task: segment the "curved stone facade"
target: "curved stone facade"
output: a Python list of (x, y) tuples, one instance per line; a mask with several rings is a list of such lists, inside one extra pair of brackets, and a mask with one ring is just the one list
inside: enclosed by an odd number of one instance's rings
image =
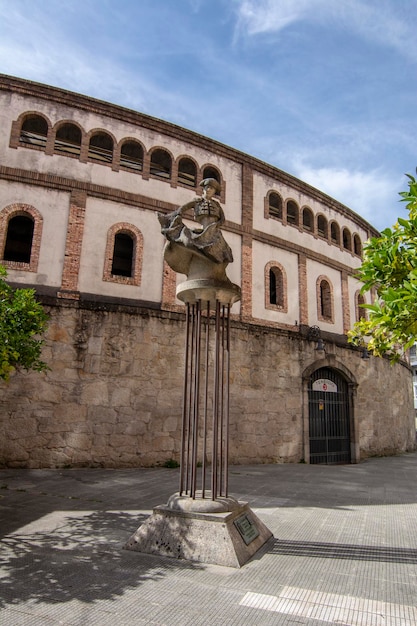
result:
[[(219, 199), (227, 219), (222, 229), (235, 261), (227, 268), (230, 279), (242, 288), (242, 300), (232, 307), (231, 462), (354, 462), (373, 454), (389, 454), (413, 449), (415, 438), (411, 375), (406, 363), (393, 366), (383, 359), (361, 359), (361, 352), (346, 344), (346, 333), (361, 313), (360, 302), (370, 300), (370, 294), (362, 297), (354, 271), (360, 266), (363, 243), (377, 232), (371, 225), (340, 203), (282, 171), (217, 142), (164, 121), (77, 94), (0, 75), (0, 262), (7, 267), (11, 283), (35, 287), (51, 315), (45, 356), (52, 370), (44, 374), (16, 373), (2, 394), (0, 462), (6, 465), (32, 467), (98, 465), (115, 467), (158, 464), (179, 457), (185, 309), (174, 293), (180, 278), (163, 262), (163, 241), (156, 212), (169, 212), (200, 194), (199, 181), (210, 175), (222, 184)], [(310, 330), (319, 328), (326, 350), (316, 351), (317, 337)], [(337, 450), (339, 437), (346, 439), (343, 454)]]

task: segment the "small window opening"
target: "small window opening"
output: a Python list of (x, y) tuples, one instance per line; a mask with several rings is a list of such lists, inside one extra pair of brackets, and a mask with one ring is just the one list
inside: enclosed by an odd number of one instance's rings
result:
[(27, 216), (20, 215), (11, 218), (9, 221), (8, 226), (4, 254), (4, 260), (13, 262), (30, 263), (34, 229), (34, 223), (33, 219)]
[(73, 124), (67, 124), (63, 125), (57, 130), (54, 149), (58, 152), (79, 156), (81, 149), (81, 130)]
[(293, 201), (289, 201), (287, 204), (287, 223), (293, 225), (298, 226), (299, 220), (299, 212), (297, 204)]
[(331, 291), (329, 283), (325, 280), (322, 280), (320, 284), (320, 309), (321, 317), (325, 319), (332, 319), (332, 310)]
[(362, 252), (362, 247), (360, 237), (356, 234), (355, 233), (353, 240), (354, 247), (354, 251), (355, 255), (360, 256), (361, 256)]
[(172, 162), (170, 155), (166, 151), (161, 149), (158, 149), (153, 151), (151, 156), (150, 171), (151, 174), (162, 178), (169, 179), (171, 178), (171, 174)]
[(343, 247), (347, 250), (351, 251), (352, 242), (351, 241), (351, 235), (348, 229), (346, 228), (344, 229), (343, 230)]
[(311, 232), (313, 229), (313, 215), (310, 209), (308, 208), (304, 208), (303, 213), (303, 229)]
[(332, 243), (339, 245), (340, 243), (340, 230), (338, 225), (334, 222), (332, 222), (331, 225), (331, 239)]
[(46, 120), (40, 116), (30, 116), (24, 120), (21, 128), (20, 137), (20, 143), (36, 146), (43, 148), (45, 148), (47, 139), (48, 127)]
[(325, 217), (321, 215), (319, 215), (317, 219), (317, 231), (319, 236), (323, 238), (327, 239), (327, 225), (328, 227), (327, 221)]
[(276, 219), (282, 220), (282, 200), (279, 194), (273, 192), (269, 194), (269, 200), (268, 198), (269, 206), (269, 216)]
[(115, 236), (114, 245), (112, 265), (111, 274), (119, 276), (132, 277), (133, 261), (134, 243), (133, 239), (130, 235), (123, 233), (117, 233)]
[(142, 171), (143, 167), (143, 149), (141, 145), (137, 142), (132, 141), (128, 141), (122, 145), (121, 150), (120, 161), (120, 165), (125, 168), (138, 171)]
[(195, 163), (191, 159), (187, 158), (182, 158), (179, 163), (178, 168), (178, 182), (185, 185), (192, 187), (196, 187), (196, 180), (197, 172)]
[(271, 305), (282, 306), (284, 302), (283, 285), (283, 279), (282, 272), (277, 267), (272, 267), (269, 271), (269, 301)]
[(111, 163), (113, 159), (113, 141), (111, 137), (105, 133), (97, 133), (91, 137), (89, 145), (88, 155), (88, 159), (104, 163)]

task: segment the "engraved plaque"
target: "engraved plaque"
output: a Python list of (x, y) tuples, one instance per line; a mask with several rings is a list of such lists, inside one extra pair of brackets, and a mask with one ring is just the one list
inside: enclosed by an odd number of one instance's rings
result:
[(256, 526), (246, 513), (235, 520), (234, 523), (246, 545), (248, 545), (255, 539), (259, 536), (259, 532)]

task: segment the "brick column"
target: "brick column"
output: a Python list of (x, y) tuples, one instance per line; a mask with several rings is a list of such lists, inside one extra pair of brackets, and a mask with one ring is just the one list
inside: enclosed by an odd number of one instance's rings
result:
[(170, 310), (176, 310), (179, 308), (176, 304), (176, 274), (172, 268), (168, 264), (164, 259), (163, 268), (162, 297), (161, 305), (163, 309)]
[(251, 168), (244, 164), (242, 171), (242, 224), (244, 233), (242, 239), (242, 248), (241, 273), (242, 281), (241, 288), (242, 292), (241, 307), (241, 320), (248, 321), (252, 319), (252, 285), (253, 273), (252, 250), (253, 212), (253, 173)]
[(58, 294), (58, 297), (74, 299), (79, 299), (78, 282), (84, 226), (87, 193), (81, 191), (72, 191), (70, 199), (69, 216), (67, 230), (66, 245), (62, 276), (61, 290)]
[(309, 325), (308, 297), (307, 271), (306, 264), (306, 256), (300, 254), (298, 257), (298, 271), (299, 293), (299, 325)]
[(351, 326), (351, 321), (349, 295), (348, 280), (348, 276), (346, 272), (342, 272), (341, 280), (342, 282), (341, 286), (342, 288), (342, 303), (343, 321), (343, 325), (344, 333), (347, 333)]

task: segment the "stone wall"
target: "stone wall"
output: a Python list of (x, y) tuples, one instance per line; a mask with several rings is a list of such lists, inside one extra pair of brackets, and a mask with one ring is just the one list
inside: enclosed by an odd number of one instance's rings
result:
[[(46, 373), (15, 373), (8, 384), (3, 383), (0, 404), (0, 464), (12, 467), (59, 467), (72, 466), (132, 467), (162, 464), (172, 459), (179, 460), (185, 321), (180, 313), (141, 308), (113, 307), (74, 303), (48, 307), (51, 317), (44, 357), (52, 368)], [(372, 455), (397, 453), (413, 449), (415, 437), (411, 377), (409, 370), (401, 365), (393, 367), (383, 359), (361, 360), (358, 351), (329, 344), (327, 354), (318, 357), (314, 344), (303, 339), (301, 335), (233, 321), (232, 326), (230, 420), (230, 462), (235, 463), (297, 462), (304, 460), (306, 411), (305, 407), (306, 387), (305, 370), (330, 364), (355, 373), (354, 416), (355, 429), (354, 438), (359, 451), (357, 460)]]

